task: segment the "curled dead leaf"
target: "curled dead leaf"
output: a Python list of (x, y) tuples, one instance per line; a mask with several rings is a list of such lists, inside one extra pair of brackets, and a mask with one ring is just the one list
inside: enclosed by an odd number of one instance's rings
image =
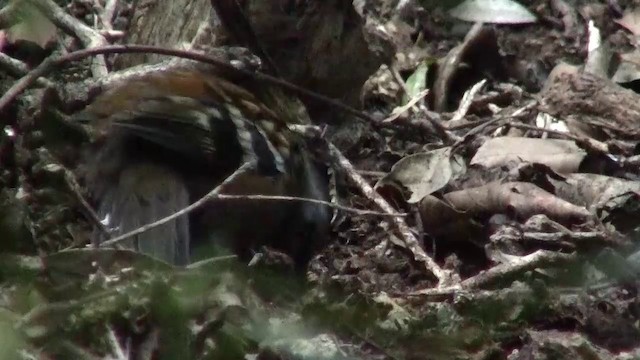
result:
[(411, 193), (407, 203), (416, 203), (426, 196), (441, 189), (449, 183), (452, 179), (456, 179), (466, 172), (466, 165), (463, 159), (457, 155), (452, 156), (450, 147), (443, 148), (421, 153), (410, 155), (400, 160), (392, 167), (391, 171), (376, 184), (376, 188), (383, 186), (390, 186), (405, 189)]

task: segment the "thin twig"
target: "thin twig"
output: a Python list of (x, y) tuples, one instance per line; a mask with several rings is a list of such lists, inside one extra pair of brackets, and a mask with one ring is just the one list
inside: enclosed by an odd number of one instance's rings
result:
[(104, 246), (111, 246), (138, 235), (151, 229), (167, 223), (181, 216), (183, 216), (200, 207), (207, 203), (210, 200), (220, 193), (224, 187), (235, 180), (253, 166), (254, 166), (254, 162), (246, 162), (236, 170), (221, 183), (207, 194), (192, 204), (173, 214), (148, 224), (142, 226), (134, 230), (104, 242), (99, 245)]
[[(425, 124), (420, 124), (426, 120), (431, 126), (431, 129), (435, 131), (445, 144), (452, 144), (459, 139), (447, 131), (437, 117), (433, 116), (433, 113), (429, 111), (425, 103), (424, 98), (431, 92), (428, 88), (419, 93), (405, 105), (381, 122), (382, 125), (386, 125), (399, 117), (399, 115), (405, 112), (410, 108), (418, 115), (421, 111), (424, 116), (423, 120), (412, 120), (408, 121), (408, 125), (418, 125), (421, 131)], [(410, 93), (406, 83), (405, 83), (396, 67), (392, 65), (389, 70), (396, 81), (400, 86), (404, 93), (409, 97)]]
[(459, 140), (459, 137), (455, 136), (445, 128), (439, 116), (433, 116), (436, 114), (425, 107), (424, 105), (420, 105), (420, 109), (423, 113), (427, 122), (428, 122), (436, 132), (437, 135), (442, 139), (445, 144), (452, 144)]
[[(105, 30), (113, 30), (113, 26), (112, 21), (114, 17), (117, 4), (117, 0), (107, 0), (104, 7), (99, 8), (100, 10), (98, 16)], [(99, 0), (94, 2), (97, 4), (100, 4)]]
[(481, 288), (493, 284), (502, 279), (514, 276), (514, 275), (539, 268), (551, 267), (563, 264), (565, 265), (576, 260), (576, 254), (567, 254), (544, 250), (538, 250), (531, 254), (516, 258), (509, 263), (505, 263), (495, 266), (488, 270), (482, 272), (475, 276), (464, 280), (460, 285), (464, 288)]
[[(1, 52), (0, 53), (0, 69), (7, 71), (11, 75), (17, 77), (23, 76), (29, 72), (29, 67), (23, 62), (19, 60), (13, 58)], [(47, 79), (39, 78), (37, 81), (39, 85), (44, 87), (53, 86), (53, 83)]]
[(406, 112), (411, 108), (415, 108), (416, 113), (419, 109), (415, 105), (426, 96), (427, 96), (430, 90), (426, 89), (417, 94), (416, 96), (411, 99), (404, 105), (394, 109), (393, 113), (383, 120), (382, 119), (382, 123), (389, 123), (395, 120), (401, 115)]
[(406, 294), (408, 296), (424, 296), (449, 295), (466, 291), (480, 289), (505, 279), (510, 278), (517, 274), (537, 269), (565, 265), (574, 262), (578, 257), (574, 254), (567, 254), (544, 250), (538, 250), (533, 253), (518, 258), (509, 263), (500, 264), (479, 273), (474, 276), (464, 280), (458, 285), (446, 287), (425, 289), (416, 291)]
[[(451, 283), (457, 276), (451, 271), (440, 268), (436, 262), (430, 257), (426, 253), (420, 245), (418, 240), (414, 235), (409, 227), (401, 217), (394, 216), (389, 219), (400, 233), (402, 239), (406, 247), (413, 255), (415, 260), (424, 264), (427, 270), (435, 276), (438, 280), (438, 287), (445, 286)], [(397, 214), (394, 208), (372, 188), (362, 176), (358, 174), (354, 167), (335, 145), (329, 142), (328, 144), (331, 156), (336, 166), (344, 171), (355, 184), (359, 186), (364, 195), (370, 199), (381, 209), (390, 214)]]
[(113, 360), (128, 360), (129, 358), (126, 354), (115, 333), (115, 332), (111, 326), (108, 325), (105, 338), (107, 343), (111, 349), (111, 353), (114, 357)]
[(336, 204), (326, 201), (314, 199), (289, 196), (261, 195), (257, 194), (247, 195), (223, 194), (218, 194), (212, 197), (212, 200), (235, 200), (268, 201), (296, 201), (313, 203), (323, 205), (347, 212), (362, 216), (370, 215), (386, 217), (405, 217), (409, 214), (403, 213), (397, 213), (379, 212), (370, 210), (366, 210), (349, 207), (342, 205)]
[(227, 261), (235, 260), (239, 259), (237, 255), (226, 255), (224, 256), (220, 256), (209, 258), (195, 262), (192, 263), (186, 266), (187, 269), (197, 269), (201, 268), (222, 262), (223, 263)]
[(393, 63), (390, 67), (389, 65), (389, 70), (391, 73), (395, 81), (397, 82), (401, 89), (407, 97), (410, 97), (411, 95), (406, 83), (402, 78), (402, 77), (397, 68)]
[(463, 143), (471, 137), (477, 135), (486, 129), (495, 126), (501, 126), (501, 122), (502, 123), (511, 119), (519, 117), (524, 115), (528, 111), (534, 108), (538, 104), (536, 101), (532, 101), (521, 107), (517, 109), (508, 115), (502, 116), (497, 117), (488, 121), (482, 123), (468, 131), (462, 138), (452, 145), (452, 153), (456, 151)]
[(608, 154), (610, 153), (609, 149), (607, 144), (596, 140), (591, 138), (583, 137), (552, 129), (545, 128), (541, 128), (536, 126), (526, 124), (518, 123), (512, 123), (508, 125), (515, 128), (527, 129), (526, 130), (538, 131), (556, 135), (567, 138), (586, 145), (593, 151)]
[(378, 121), (370, 116), (338, 101), (295, 85), (287, 81), (265, 74), (237, 68), (221, 60), (197, 52), (143, 45), (113, 45), (96, 48), (85, 49), (63, 55), (57, 58), (46, 58), (41, 64), (15, 83), (0, 99), (0, 112), (22, 92), (32, 85), (36, 79), (49, 73), (55, 69), (70, 62), (80, 60), (90, 56), (101, 54), (144, 53), (151, 53), (190, 59), (215, 66), (226, 71), (251, 77), (256, 80), (278, 86), (297, 95), (315, 100), (365, 120), (377, 126)]
[(152, 223), (144, 225), (139, 228), (110, 240), (103, 242), (100, 246), (107, 246), (115, 244), (159, 226), (168, 222), (180, 216), (185, 215), (201, 206), (206, 202), (218, 200), (239, 200), (262, 201), (296, 201), (309, 202), (328, 206), (340, 210), (357, 214), (362, 216), (369, 215), (389, 217), (404, 217), (408, 215), (404, 213), (391, 213), (357, 209), (340, 205), (325, 201), (315, 199), (286, 196), (260, 195), (245, 195), (219, 194), (225, 185), (233, 181), (247, 169), (246, 164), (237, 170), (222, 183), (215, 188), (210, 192), (194, 203), (175, 213)]
[(472, 104), (474, 99), (479, 91), (483, 88), (487, 81), (485, 78), (472, 86), (469, 90), (465, 92), (457, 110), (454, 113), (452, 117), (449, 121), (456, 122), (460, 120), (465, 117), (468, 111)]
[(96, 227), (104, 234), (108, 236), (110, 232), (101, 220), (96, 212), (86, 199), (84, 197), (81, 192), (81, 188), (77, 180), (72, 172), (64, 167), (63, 171), (65, 179), (66, 184), (69, 189), (74, 195), (82, 208), (87, 214)]

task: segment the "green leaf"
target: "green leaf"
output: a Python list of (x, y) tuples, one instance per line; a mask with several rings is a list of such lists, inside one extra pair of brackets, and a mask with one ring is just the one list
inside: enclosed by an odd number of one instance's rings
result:
[(406, 85), (408, 94), (403, 97), (402, 102), (403, 105), (407, 104), (409, 101), (420, 93), (426, 88), (427, 78), (427, 73), (429, 65), (429, 62), (425, 60), (420, 63), (414, 72), (407, 80)]

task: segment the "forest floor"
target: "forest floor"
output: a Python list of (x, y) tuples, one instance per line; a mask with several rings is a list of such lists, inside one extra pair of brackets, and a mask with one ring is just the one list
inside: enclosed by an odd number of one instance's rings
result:
[[(82, 81), (95, 68), (68, 69), (48, 77), (4, 103), (20, 76), (30, 73), (48, 56), (61, 55), (52, 43), (76, 46), (68, 35), (31, 37), (10, 29), (1, 31), (0, 112), (7, 121), (0, 139), (0, 228), (1, 272), (0, 359), (24, 358), (135, 359), (167, 358), (208, 359), (640, 359), (640, 31), (640, 5), (631, 1), (526, 1), (526, 11), (515, 16), (508, 4), (482, 14), (478, 9), (451, 12), (416, 1), (335, 1), (296, 2), (297, 11), (323, 15), (306, 22), (310, 28), (331, 20), (330, 33), (319, 31), (300, 43), (293, 58), (263, 27), (257, 30), (288, 80), (359, 109), (351, 112), (319, 98), (304, 99), (313, 121), (321, 125), (323, 149), (331, 168), (331, 201), (336, 205), (329, 242), (312, 260), (304, 277), (293, 273), (266, 249), (260, 249), (262, 258), (248, 266), (231, 257), (209, 259), (181, 269), (135, 252), (86, 246), (91, 223), (82, 182), (73, 176), (80, 141), (53, 120), (42, 121), (56, 108), (74, 108), (69, 84)], [(63, 10), (79, 22), (99, 10), (76, 0)], [(470, 16), (484, 25), (458, 20)], [(55, 132), (54, 147), (47, 135)]]

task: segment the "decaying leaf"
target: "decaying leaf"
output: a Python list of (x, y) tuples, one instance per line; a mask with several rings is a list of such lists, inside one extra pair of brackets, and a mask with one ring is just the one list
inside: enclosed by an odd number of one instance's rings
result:
[(390, 172), (379, 181), (376, 187), (387, 185), (395, 186), (399, 185), (409, 190), (411, 194), (408, 203), (416, 203), (426, 196), (441, 189), (453, 179), (458, 177), (466, 172), (466, 166), (462, 158), (456, 155), (451, 156), (451, 149), (448, 147), (420, 153), (407, 156), (396, 163), (392, 168)]
[(50, 41), (53, 41), (56, 34), (56, 27), (39, 11), (32, 5), (27, 2), (16, 2), (17, 6), (21, 6), (18, 10), (14, 10), (17, 14), (16, 19), (16, 23), (8, 29), (8, 41), (13, 42), (21, 40), (29, 41), (35, 43), (44, 48)]
[(461, 20), (473, 22), (497, 23), (504, 24), (518, 24), (533, 23), (537, 21), (536, 16), (517, 2), (510, 0), (467, 0), (462, 3), (450, 11), (450, 15)]
[(482, 186), (448, 193), (444, 197), (455, 209), (471, 214), (511, 213), (523, 220), (537, 214), (545, 214), (550, 218), (560, 222), (571, 222), (582, 221), (590, 216), (590, 212), (582, 206), (575, 205), (530, 183), (518, 182), (501, 183), (495, 182)]
[(511, 161), (537, 163), (543, 164), (548, 166), (555, 171), (562, 173), (569, 173), (577, 171), (580, 164), (586, 155), (586, 152), (578, 147), (574, 141), (557, 139), (545, 139), (510, 137), (498, 137), (485, 142), (479, 149), (471, 161), (472, 165), (480, 165), (487, 168), (504, 165)]
[(599, 214), (604, 222), (613, 224), (620, 232), (638, 227), (640, 223), (637, 213), (640, 201), (640, 182), (627, 180), (595, 174), (570, 174), (565, 181), (550, 180), (556, 188), (559, 196), (573, 203), (582, 205), (594, 212)]
[(617, 83), (620, 84), (628, 83), (640, 79), (640, 53), (637, 49), (633, 51), (625, 54), (620, 54), (620, 63), (612, 77), (612, 80)]
[(624, 14), (622, 18), (614, 20), (614, 21), (637, 37), (640, 35), (640, 8), (636, 8), (628, 9)]

